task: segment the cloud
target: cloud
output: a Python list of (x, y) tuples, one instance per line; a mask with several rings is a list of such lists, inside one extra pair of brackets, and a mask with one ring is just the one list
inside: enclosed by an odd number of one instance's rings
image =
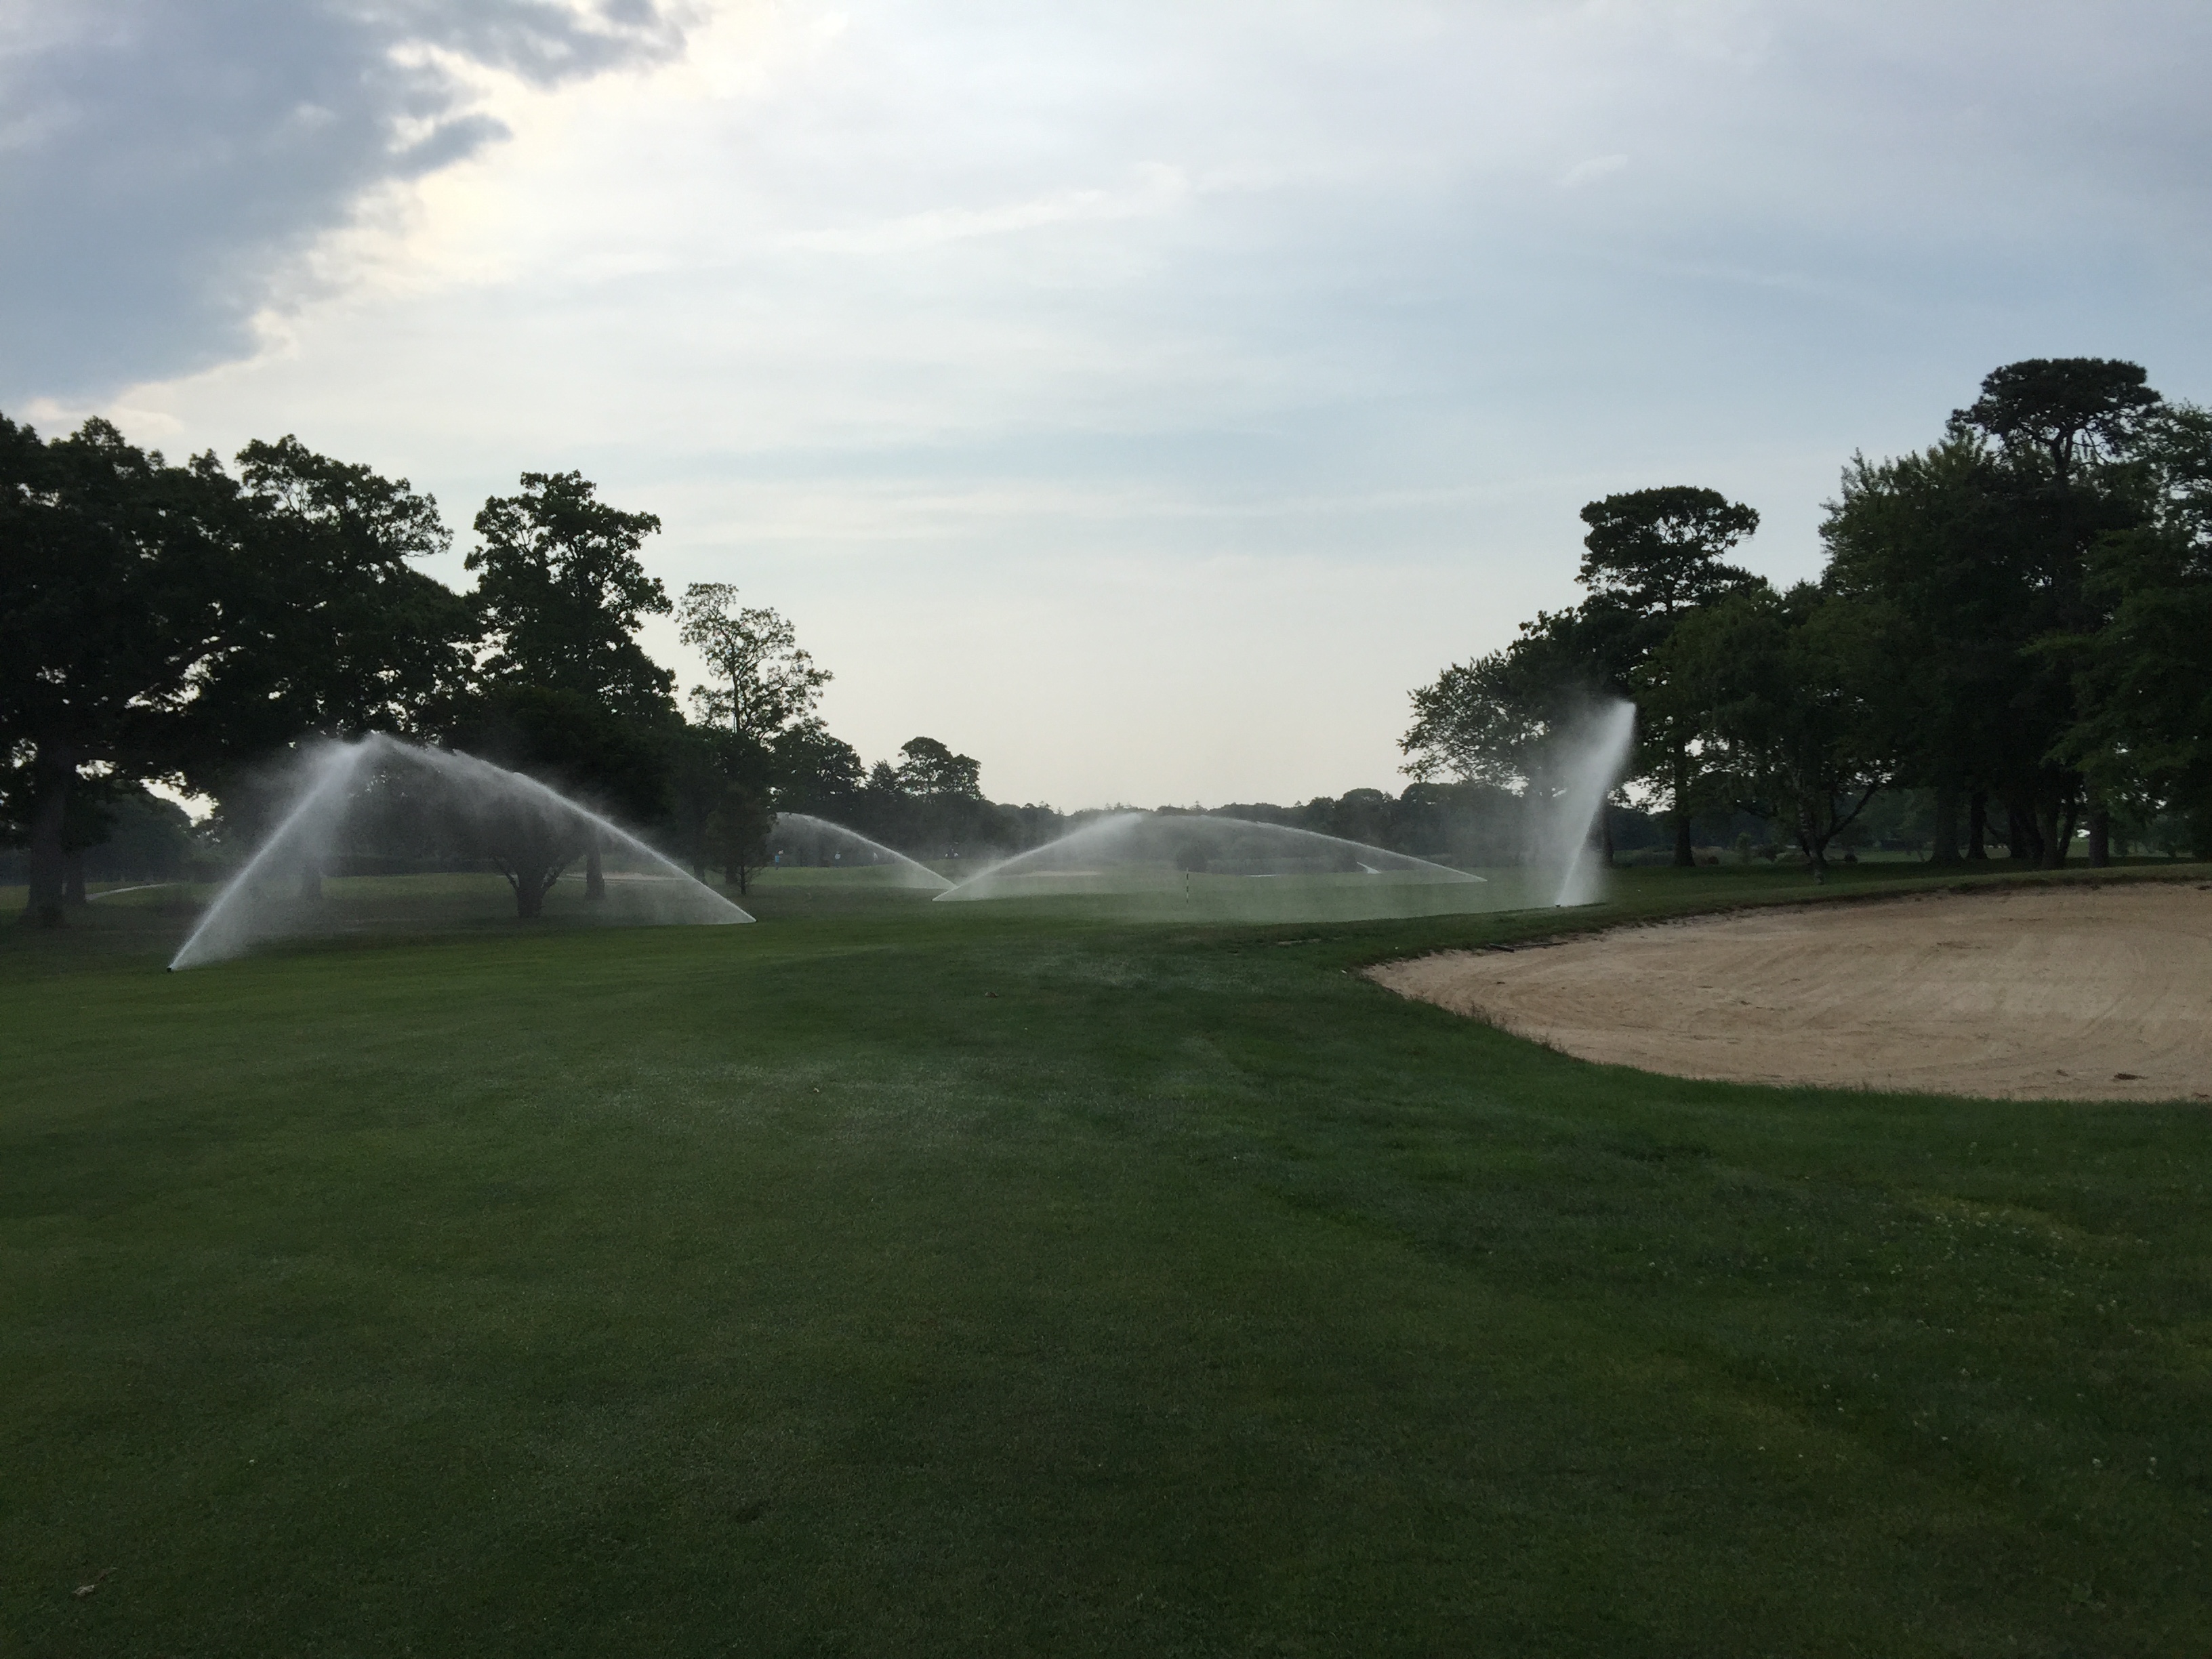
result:
[[(728, 580), (787, 612), (830, 667), (832, 725), (872, 757), (926, 730), (983, 759), (994, 790), (1054, 800), (1273, 798), (1391, 781), (1407, 686), (1509, 638), (1521, 617), (1574, 601), (1582, 502), (1646, 483), (1705, 483), (1759, 507), (1765, 523), (1747, 560), (1782, 580), (1818, 568), (1820, 507), (1846, 456), (1920, 446), (1992, 366), (2023, 356), (2136, 357), (2170, 396), (2212, 394), (2212, 336), (2203, 328), (2212, 155), (2212, 7), (2169, 0), (1378, 0), (1357, 9), (1188, 0), (733, 0), (673, 33), (531, 53), (447, 22), (544, 13), (457, 4), (392, 14), (358, 54), (386, 89), (365, 105), (312, 85), (243, 125), (308, 149), (361, 129), (361, 185), (323, 189), (281, 242), (210, 242), (261, 302), (264, 350), (201, 374), (162, 379), (176, 318), (198, 362), (238, 349), (240, 310), (156, 316), (140, 386), (36, 416), (43, 428), (100, 406), (173, 453), (285, 432), (435, 490), (456, 522), (522, 469), (582, 468), (617, 503), (665, 515), (653, 556), (669, 580)], [(111, 153), (56, 148), (53, 100), (0, 102), (0, 145), (40, 143), (40, 165), (97, 201)], [(76, 378), (117, 310), (77, 262), (46, 363)], [(132, 127), (148, 154), (200, 143), (211, 125), (155, 112)], [(271, 286), (256, 250), (308, 243), (319, 287)], [(169, 259), (137, 291), (167, 294), (179, 264)], [(497, 117), (510, 139), (453, 125)]]
[(1184, 203), (1191, 193), (1189, 182), (1178, 167), (1155, 163), (1140, 169), (1139, 181), (1125, 189), (1078, 188), (1033, 198), (975, 210), (937, 210), (907, 215), (855, 229), (799, 233), (788, 238), (785, 245), (795, 248), (862, 253), (883, 253), (910, 250), (969, 238), (992, 236), (1052, 226), (1134, 219), (1166, 212)]
[(1559, 181), (1562, 187), (1571, 189), (1582, 187), (1620, 171), (1628, 164), (1629, 157), (1625, 154), (1617, 153), (1592, 157), (1577, 163), (1566, 170)]
[(504, 135), (505, 127), (479, 108), (481, 76), (499, 75), (544, 88), (669, 55), (682, 46), (681, 20), (665, 0), (392, 0), (368, 6), (321, 0), (61, 0), (15, 11), (0, 31), (0, 396), (83, 395), (239, 356), (252, 346), (251, 321), (314, 236), (345, 222), (368, 193), (442, 169)]

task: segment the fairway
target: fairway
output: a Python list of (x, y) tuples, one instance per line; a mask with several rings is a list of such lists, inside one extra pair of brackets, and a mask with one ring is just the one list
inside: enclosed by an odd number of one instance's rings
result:
[[(1626, 872), (1607, 907), (1266, 927), (1208, 917), (1116, 920), (1082, 896), (947, 905), (849, 871), (769, 872), (742, 900), (759, 926), (624, 929), (501, 921), (488, 888), (461, 907), (329, 884), (360, 931), (176, 975), (161, 971), (189, 917), (179, 895), (120, 895), (60, 936), (13, 929), (1, 944), (0, 1274), (0, 1654), (2202, 1654), (2212, 1632), (2212, 1401), (2203, 1109), (1964, 1100), (1694, 1082), (1592, 1065), (1382, 991), (1358, 971), (1377, 961), (1734, 902), (1804, 899), (1802, 876), (1751, 870)], [(1910, 885), (1909, 869), (1863, 866), (1828, 896)]]

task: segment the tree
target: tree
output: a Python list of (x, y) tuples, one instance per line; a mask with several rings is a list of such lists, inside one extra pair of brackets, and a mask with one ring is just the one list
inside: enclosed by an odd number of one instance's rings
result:
[(596, 487), (578, 473), (525, 473), (517, 496), (489, 498), (473, 523), (483, 544), (466, 556), (465, 567), (480, 573), (472, 603), (494, 648), (483, 671), (491, 680), (580, 695), (628, 717), (661, 719), (672, 713), (673, 674), (652, 662), (635, 638), (647, 615), (666, 613), (672, 607), (660, 581), (645, 572), (636, 556), (646, 537), (659, 531), (660, 520), (653, 514), (621, 512), (596, 499)]
[(1583, 603), (1564, 612), (1539, 614), (1505, 650), (1449, 668), (1432, 684), (1413, 693), (1416, 720), (1401, 740), (1410, 775), (1426, 781), (1445, 775), (1525, 791), (1547, 787), (1540, 775), (1547, 753), (1610, 696), (1665, 707), (1667, 716), (1640, 722), (1645, 741), (1639, 771), (1661, 778), (1668, 792), (1676, 831), (1675, 862), (1692, 863), (1690, 822), (1698, 800), (1697, 714), (1667, 695), (1655, 655), (1685, 616), (1758, 580), (1720, 556), (1758, 526), (1756, 511), (1707, 489), (1668, 487), (1615, 495), (1586, 505), (1580, 514), (1589, 528), (1577, 580), (1591, 591)]
[[(446, 733), (454, 747), (540, 781), (591, 807), (645, 822), (662, 817), (668, 808), (666, 755), (657, 728), (623, 717), (580, 693), (529, 685), (495, 686), (468, 704)], [(545, 895), (564, 871), (579, 859), (596, 860), (601, 833), (586, 817), (520, 791), (468, 802), (457, 813), (452, 832), (499, 868), (514, 893), (520, 919), (540, 915)], [(587, 863), (586, 893), (591, 897), (593, 868)]]
[(742, 895), (749, 890), (750, 875), (769, 862), (769, 844), (774, 830), (776, 817), (759, 794), (741, 783), (726, 784), (720, 800), (708, 822), (707, 835), (714, 861), (724, 871), (726, 881), (736, 885)]
[(2109, 602), (2088, 580), (2094, 550), (2145, 522), (2143, 466), (2136, 453), (2162, 404), (2137, 366), (2093, 359), (2025, 361), (1991, 372), (1974, 404), (1954, 414), (1944, 441), (1926, 452), (1877, 465), (1856, 459), (1822, 530), (1832, 556), (1826, 582), (1832, 592), (1880, 609), (1891, 684), (1913, 691), (1892, 733), (1906, 781), (1936, 788), (1937, 857), (1955, 848), (1960, 802), (1967, 807), (1966, 857), (1982, 858), (1993, 804), (2003, 812), (2002, 837), (2012, 857), (2051, 868), (2063, 863), (2080, 819), (2088, 817), (2094, 857), (2103, 857), (2109, 805), (2069, 757), (2065, 741), (2080, 720), (2072, 659), (2060, 642), (2085, 640), (2102, 628)]
[(1976, 403), (1954, 414), (1952, 424), (1987, 433), (2008, 453), (2031, 452), (2039, 456), (2051, 485), (2064, 491), (2083, 465), (2115, 461), (2128, 453), (2163, 399), (2149, 386), (2142, 367), (2119, 360), (2083, 359), (2025, 360), (1997, 368), (1984, 379)]
[(1592, 592), (1638, 618), (1672, 619), (1746, 585), (1752, 580), (1747, 571), (1719, 562), (1722, 555), (1756, 531), (1760, 519), (1755, 510), (1710, 489), (1677, 485), (1614, 495), (1585, 505), (1580, 515), (1589, 528), (1577, 580)]
[(901, 747), (897, 763), (877, 762), (854, 799), (854, 826), (891, 845), (940, 856), (966, 841), (990, 838), (996, 832), (995, 814), (981, 791), (979, 764), (971, 757), (957, 754), (940, 741), (925, 736), (912, 738)]
[[(239, 453), (243, 488), (237, 522), (240, 569), (227, 594), (225, 648), (205, 666), (190, 708), (183, 770), (190, 785), (234, 806), (240, 776), (303, 738), (414, 733), (467, 686), (476, 624), (468, 603), (410, 562), (445, 551), (451, 539), (433, 499), (362, 466), (318, 455), (289, 435), (273, 443), (253, 441)], [(303, 891), (319, 890), (320, 871), (302, 870)]]
[[(636, 556), (647, 536), (658, 532), (661, 521), (653, 514), (622, 512), (596, 499), (596, 486), (576, 473), (522, 473), (520, 495), (489, 498), (474, 523), (483, 544), (467, 556), (466, 568), (482, 572), (471, 601), (495, 649), (482, 670), (491, 684), (511, 690), (526, 687), (582, 699), (615, 716), (658, 728), (678, 719), (671, 693), (675, 676), (653, 662), (635, 639), (646, 615), (666, 613), (672, 607), (660, 581), (647, 574)], [(585, 788), (619, 793), (628, 786), (622, 775), (592, 775), (587, 756), (568, 760), (573, 781)], [(594, 842), (585, 848), (587, 897), (604, 896), (599, 846)], [(641, 751), (651, 738), (634, 732), (627, 747)], [(593, 744), (592, 754), (614, 754), (606, 744)]]
[(708, 866), (719, 860), (714, 846), (713, 820), (733, 787), (764, 800), (771, 794), (774, 758), (763, 746), (726, 727), (686, 725), (670, 729), (668, 771), (676, 843), (699, 879), (704, 881)]
[(238, 637), (196, 700), (214, 720), (218, 746), (250, 754), (308, 734), (349, 738), (373, 731), (406, 734), (465, 684), (474, 629), (467, 603), (410, 562), (445, 552), (452, 541), (434, 498), (415, 493), (406, 479), (388, 480), (365, 466), (319, 456), (289, 434), (275, 442), (250, 442), (239, 454), (252, 586)]
[(148, 882), (174, 877), (181, 871), (193, 848), (193, 824), (188, 814), (175, 801), (154, 795), (141, 786), (125, 785), (114, 787), (100, 804), (100, 833), (86, 850), (85, 863), (99, 879)]
[(780, 811), (801, 811), (840, 821), (849, 820), (858, 809), (860, 794), (866, 784), (866, 774), (858, 753), (848, 744), (831, 735), (818, 719), (810, 717), (794, 721), (776, 733), (769, 744), (775, 801)]
[(902, 792), (913, 799), (967, 801), (981, 801), (979, 763), (971, 757), (954, 753), (943, 742), (921, 735), (902, 745), (895, 775)]
[(1893, 773), (1867, 693), (1877, 678), (1866, 624), (1873, 614), (1802, 583), (1779, 595), (1762, 582), (1740, 590), (1686, 615), (1655, 657), (1655, 680), (1680, 707), (1658, 711), (1686, 726), (1694, 723), (1713, 776), (1738, 809), (1773, 821), (1797, 843), (1818, 879), (1824, 878), (1828, 846), (1851, 825)]
[(2088, 780), (2064, 757), (2065, 736), (2079, 713), (2064, 650), (2045, 648), (2052, 642), (2094, 634), (2104, 618), (2087, 578), (2093, 551), (2106, 538), (2127, 533), (2145, 521), (2142, 471), (2131, 452), (2162, 403), (2139, 366), (2110, 359), (2026, 360), (1991, 372), (1976, 404), (1954, 416), (1954, 425), (1972, 428), (1993, 441), (2014, 528), (2004, 568), (2015, 590), (2019, 631), (2011, 641), (2018, 653), (2008, 735), (2034, 750), (2007, 768), (2008, 844), (2017, 858), (2024, 841), (2030, 860), (2049, 868), (2064, 864), (2078, 820), (2086, 812), (2091, 823), (2094, 855), (2101, 860), (2108, 840), (2109, 804), (2088, 789)]
[(1757, 511), (1708, 489), (1676, 485), (1615, 495), (1586, 505), (1580, 514), (1589, 528), (1577, 580), (1590, 590), (1579, 623), (1604, 638), (1610, 674), (1625, 682), (1641, 709), (1649, 703), (1667, 712), (1642, 720), (1642, 775), (1658, 779), (1667, 792), (1675, 832), (1674, 864), (1686, 866), (1695, 863), (1691, 823), (1698, 803), (1695, 738), (1699, 717), (1679, 696), (1666, 696), (1660, 650), (1684, 617), (1754, 582), (1749, 572), (1723, 562), (1721, 556), (1758, 529)]
[(797, 646), (793, 626), (771, 608), (734, 608), (738, 588), (726, 583), (695, 583), (688, 586), (678, 608), (681, 640), (703, 656), (715, 683), (694, 689), (692, 695), (704, 718), (725, 723), (756, 742), (767, 744), (788, 726), (810, 717), (831, 673), (814, 665), (810, 654)]
[(1820, 530), (1830, 556), (1822, 580), (1831, 592), (1871, 611), (1892, 698), (1887, 705), (1890, 749), (1898, 757), (1901, 783), (1935, 791), (1934, 857), (1941, 864), (1958, 859), (1963, 836), (1966, 858), (1982, 860), (1989, 793), (2035, 763), (2033, 740), (2023, 744), (2014, 729), (2019, 649), (2026, 625), (2017, 585), (2005, 574), (2019, 528), (1995, 459), (1978, 435), (1958, 428), (1929, 450), (1876, 464), (1854, 456)]
[(1447, 667), (1433, 683), (1411, 693), (1416, 719), (1400, 740), (1400, 749), (1409, 757), (1405, 773), (1421, 782), (1449, 778), (1519, 790), (1528, 787), (1538, 766), (1537, 757), (1558, 730), (1594, 700), (1594, 690), (1582, 675), (1552, 675), (1540, 649), (1548, 617), (1540, 616), (1534, 623), (1522, 624), (1522, 637), (1505, 649)]
[(989, 809), (981, 789), (979, 764), (971, 757), (956, 753), (942, 742), (925, 736), (910, 739), (900, 748), (898, 763), (891, 770), (890, 781), (899, 804), (903, 837), (908, 843), (957, 856), (960, 843), (987, 838)]
[(88, 770), (120, 781), (172, 775), (180, 723), (199, 675), (223, 645), (234, 556), (235, 489), (210, 454), (178, 468), (129, 444), (111, 423), (93, 419), (71, 437), (44, 444), (32, 429), (0, 417), (0, 548), (7, 561), (6, 605), (0, 609), (0, 732), (5, 736), (14, 832), (29, 846), (27, 918), (46, 927), (64, 921), (71, 795)]
[[(2057, 744), (2058, 757), (2080, 769), (2098, 799), (2119, 807), (2130, 820), (2146, 824), (2176, 806), (2192, 824), (2200, 851), (2212, 854), (2212, 675), (2207, 672), (2207, 640), (2212, 640), (2212, 411), (2185, 405), (2167, 408), (2133, 435), (2147, 489), (2146, 521), (2133, 530), (2106, 538), (2091, 552), (2085, 583), (2102, 619), (2093, 632), (2046, 636), (2038, 647), (2072, 675), (2076, 716)], [(2092, 821), (2093, 862), (2110, 849), (2096, 848), (2100, 828)]]

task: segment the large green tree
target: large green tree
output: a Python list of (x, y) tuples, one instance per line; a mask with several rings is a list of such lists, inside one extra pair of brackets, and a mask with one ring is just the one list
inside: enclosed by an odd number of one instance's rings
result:
[[(516, 765), (538, 775), (556, 771), (566, 785), (604, 800), (618, 800), (630, 792), (629, 756), (656, 750), (656, 735), (679, 721), (672, 694), (675, 676), (653, 661), (635, 638), (646, 617), (672, 608), (661, 582), (645, 570), (637, 555), (646, 538), (661, 527), (657, 515), (619, 510), (600, 501), (594, 483), (574, 473), (522, 473), (519, 495), (489, 499), (473, 523), (481, 542), (465, 563), (479, 575), (472, 602), (492, 648), (481, 670), (489, 690), (509, 700), (525, 691), (550, 694), (638, 727), (617, 744), (568, 720), (576, 740), (559, 739), (560, 755), (541, 757), (526, 744)], [(600, 848), (595, 841), (584, 848), (586, 897), (604, 897)]]
[(981, 790), (979, 763), (937, 739), (920, 735), (902, 745), (896, 763), (879, 762), (872, 768), (857, 800), (859, 827), (888, 843), (933, 856), (955, 852), (963, 842), (990, 839), (994, 828), (993, 810)]
[(1735, 808), (1770, 820), (1797, 845), (1818, 878), (1825, 875), (1828, 847), (1895, 775), (1881, 708), (1884, 692), (1871, 611), (1806, 582), (1778, 593), (1762, 582), (1743, 587), (1686, 614), (1654, 657), (1657, 715), (1694, 729), (1711, 782)]
[(692, 693), (702, 717), (722, 723), (756, 743), (767, 745), (788, 726), (810, 717), (832, 674), (815, 665), (809, 653), (797, 645), (793, 626), (773, 609), (738, 606), (736, 586), (720, 583), (690, 584), (677, 607), (682, 641), (701, 653), (712, 679)]
[(859, 755), (849, 744), (834, 736), (818, 718), (810, 717), (789, 723), (769, 744), (775, 799), (780, 810), (805, 812), (841, 822), (849, 822), (858, 811), (860, 793), (866, 784), (866, 771)]
[(481, 544), (466, 556), (465, 567), (478, 574), (472, 601), (492, 650), (483, 667), (489, 680), (583, 696), (623, 715), (659, 720), (672, 712), (673, 673), (653, 662), (635, 638), (646, 616), (666, 613), (672, 606), (659, 580), (647, 574), (637, 556), (645, 539), (661, 527), (656, 515), (618, 510), (598, 500), (596, 486), (578, 473), (526, 473), (515, 496), (489, 498), (473, 522)]
[[(444, 551), (451, 540), (433, 499), (369, 469), (315, 453), (291, 435), (249, 444), (238, 456), (243, 488), (235, 520), (239, 568), (225, 599), (225, 643), (200, 674), (181, 757), (190, 787), (222, 799), (226, 821), (252, 831), (265, 811), (255, 800), (271, 757), (307, 738), (420, 733), (466, 689), (471, 672), (471, 644), (477, 628), (469, 604), (413, 563)], [(317, 890), (319, 870), (302, 869), (303, 890)]]
[(1984, 379), (1977, 401), (1954, 414), (1954, 422), (1986, 434), (2015, 461), (2033, 458), (2030, 471), (2040, 483), (2062, 492), (2072, 486), (2084, 471), (2127, 459), (2164, 404), (2160, 394), (2148, 386), (2147, 373), (2141, 366), (2118, 359), (2027, 359), (1999, 368)]
[(1577, 580), (1591, 591), (1577, 620), (1583, 630), (1602, 637), (1606, 669), (1630, 689), (1644, 716), (1639, 722), (1638, 773), (1664, 790), (1674, 832), (1674, 861), (1680, 866), (1694, 863), (1692, 821), (1703, 801), (1698, 738), (1702, 714), (1665, 686), (1662, 647), (1685, 617), (1756, 580), (1748, 572), (1725, 562), (1723, 556), (1757, 530), (1757, 511), (1709, 489), (1677, 485), (1611, 495), (1585, 506), (1581, 515), (1589, 528)]
[(1972, 405), (1954, 414), (1944, 441), (1924, 453), (1877, 465), (1855, 459), (1823, 530), (1831, 555), (1827, 586), (1879, 612), (1892, 683), (1913, 692), (1893, 738), (1905, 767), (1905, 781), (1936, 789), (1938, 858), (1956, 847), (1959, 803), (1967, 806), (1966, 857), (1983, 856), (1985, 824), (2001, 834), (2012, 857), (2049, 867), (2063, 863), (2081, 819), (2090, 822), (2093, 856), (2101, 857), (2108, 805), (2067, 748), (2081, 715), (2073, 659), (2057, 642), (2084, 640), (2103, 629), (2110, 600), (2089, 579), (2098, 547), (2145, 523), (2144, 468), (2138, 453), (2162, 405), (2138, 366), (2095, 358), (2023, 361), (1991, 372)]
[(2094, 631), (2048, 636), (2039, 647), (2055, 664), (2071, 673), (2075, 718), (2057, 746), (2059, 757), (2081, 770), (2095, 798), (2123, 807), (2138, 823), (2170, 810), (2186, 817), (2199, 855), (2212, 855), (2212, 411), (2184, 404), (2166, 409), (2136, 434), (2132, 446), (2144, 489), (2144, 522), (2126, 532), (2103, 538), (2090, 553), (2085, 584), (2100, 619)]
[(1537, 784), (1547, 750), (1610, 688), (1603, 659), (1581, 647), (1578, 613), (1539, 614), (1507, 647), (1446, 668), (1435, 681), (1411, 693), (1415, 720), (1400, 740), (1407, 774), (1422, 783), (1449, 779), (1519, 791)]
[(210, 454), (177, 467), (128, 443), (112, 424), (97, 419), (52, 444), (0, 416), (0, 555), (6, 577), (0, 610), (0, 737), (4, 737), (12, 830), (29, 846), (27, 917), (46, 927), (64, 921), (72, 796), (88, 776), (118, 781), (174, 775), (189, 702), (210, 662), (222, 658), (240, 570), (235, 487)]
[(1546, 757), (1608, 697), (1626, 697), (1660, 712), (1641, 721), (1638, 770), (1667, 791), (1674, 822), (1677, 863), (1692, 863), (1691, 820), (1700, 802), (1697, 713), (1666, 694), (1660, 650), (1684, 617), (1757, 580), (1722, 557), (1758, 526), (1756, 511), (1708, 489), (1666, 487), (1610, 495), (1581, 510), (1588, 532), (1577, 580), (1590, 591), (1581, 605), (1557, 613), (1540, 613), (1504, 650), (1447, 668), (1434, 683), (1413, 693), (1416, 720), (1401, 740), (1408, 774), (1425, 782), (1446, 776), (1526, 792), (1545, 788)]
[(1873, 617), (1886, 672), (1896, 695), (1886, 706), (1901, 783), (1934, 791), (1933, 843), (1938, 863), (1958, 860), (1963, 838), (1970, 858), (1985, 857), (1984, 827), (1992, 781), (2033, 765), (2035, 751), (2012, 730), (2011, 712), (2025, 624), (2016, 586), (2004, 576), (2016, 521), (1996, 460), (1978, 434), (1957, 428), (1929, 450), (1877, 463), (1855, 456), (1821, 529), (1829, 556), (1824, 581), (1830, 591)]
[[(593, 811), (642, 824), (664, 818), (671, 807), (665, 729), (629, 718), (578, 692), (524, 684), (495, 684), (465, 705), (446, 731), (454, 747), (539, 781)], [(604, 896), (598, 866), (602, 833), (584, 813), (556, 807), (525, 790), (454, 794), (447, 807), (453, 836), (494, 863), (511, 885), (520, 919), (535, 918), (554, 882), (580, 858), (586, 861), (586, 897)]]

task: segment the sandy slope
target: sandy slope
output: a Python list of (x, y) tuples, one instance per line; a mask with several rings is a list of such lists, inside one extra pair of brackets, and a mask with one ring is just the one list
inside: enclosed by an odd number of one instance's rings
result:
[(1440, 954), (1369, 970), (1385, 987), (1492, 1023), (1583, 1058), (1691, 1077), (2024, 1098), (2212, 1099), (2212, 888), (2146, 884), (1953, 895), (1767, 911), (1626, 929), (1534, 949)]

